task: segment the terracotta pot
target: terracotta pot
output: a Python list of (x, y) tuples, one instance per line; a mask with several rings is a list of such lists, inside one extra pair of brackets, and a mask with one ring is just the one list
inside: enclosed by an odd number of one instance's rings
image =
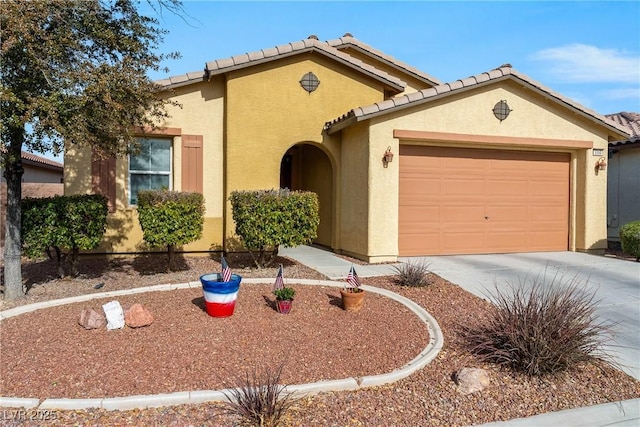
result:
[(280, 313), (285, 314), (289, 314), (290, 311), (292, 307), (292, 304), (293, 300), (276, 300), (276, 304), (277, 310)]
[(343, 307), (346, 311), (350, 311), (354, 312), (359, 311), (362, 307), (365, 294), (365, 291), (359, 288), (359, 292), (353, 292), (349, 290), (342, 289), (341, 292)]

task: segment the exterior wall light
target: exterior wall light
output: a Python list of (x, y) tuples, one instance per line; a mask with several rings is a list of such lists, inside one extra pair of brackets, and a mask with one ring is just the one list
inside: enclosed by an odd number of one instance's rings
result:
[(391, 152), (391, 148), (389, 145), (388, 147), (384, 154), (382, 159), (384, 167), (388, 167), (388, 163), (391, 163), (393, 160), (393, 156), (395, 155)]
[(495, 105), (492, 111), (493, 111), (495, 117), (500, 120), (500, 122), (506, 119), (509, 115), (512, 110), (509, 107), (506, 100), (502, 100), (495, 104)]
[(604, 157), (600, 157), (597, 161), (595, 165), (595, 170), (597, 175), (598, 171), (605, 170), (606, 170), (607, 163), (605, 158)]

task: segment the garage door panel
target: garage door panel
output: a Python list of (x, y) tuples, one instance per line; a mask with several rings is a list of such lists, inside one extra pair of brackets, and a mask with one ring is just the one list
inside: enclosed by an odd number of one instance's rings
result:
[(454, 206), (444, 206), (442, 210), (444, 219), (446, 217), (446, 223), (471, 222), (480, 222), (484, 220), (484, 208), (476, 205), (456, 205)]
[(446, 197), (453, 198), (461, 196), (477, 196), (484, 194), (486, 185), (484, 181), (480, 181), (476, 179), (451, 179), (443, 182), (442, 187), (443, 191), (442, 195)]
[(408, 235), (402, 233), (399, 237), (399, 242), (405, 249), (406, 255), (410, 256), (413, 255), (420, 255), (430, 250), (431, 252), (439, 250), (442, 244), (440, 240), (442, 236), (438, 233), (431, 233), (417, 234), (413, 233)]
[(442, 240), (442, 247), (441, 249), (443, 254), (453, 254), (460, 253), (460, 251), (467, 251), (467, 253), (475, 253), (484, 247), (484, 233), (476, 231), (477, 232), (451, 232), (443, 233)]
[[(399, 246), (401, 255), (509, 252), (549, 250), (566, 250), (568, 245), (569, 201), (569, 154), (434, 147), (405, 146), (400, 145), (400, 185)], [(419, 234), (413, 235), (410, 228), (419, 229)]]
[(527, 215), (528, 209), (524, 206), (488, 206), (486, 210), (487, 221), (493, 221), (512, 222), (515, 220), (519, 222), (527, 220)]

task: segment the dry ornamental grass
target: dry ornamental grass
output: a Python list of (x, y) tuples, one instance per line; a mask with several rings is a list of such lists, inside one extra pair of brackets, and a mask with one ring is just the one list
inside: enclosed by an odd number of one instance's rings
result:
[[(216, 388), (252, 369), (283, 364), (281, 380), (285, 384), (387, 372), (408, 362), (424, 347), (429, 337), (424, 327), (407, 308), (369, 292), (362, 312), (346, 313), (339, 305), (339, 288), (295, 285), (295, 278), (326, 279), (317, 272), (282, 257), (273, 265), (284, 264), (286, 282), (297, 289), (292, 314), (284, 315), (275, 312), (270, 285), (242, 285), (235, 314), (227, 319), (210, 318), (202, 309), (202, 293), (198, 289), (149, 293), (116, 298), (124, 306), (139, 302), (149, 307), (156, 321), (148, 328), (86, 331), (76, 323), (81, 308), (99, 308), (105, 299), (41, 310), (1, 322), (0, 395), (23, 397), (106, 397)], [(394, 291), (422, 305), (438, 322), (444, 334), (445, 346), (433, 362), (407, 378), (393, 384), (351, 392), (324, 393), (296, 400), (284, 418), (284, 426), (445, 426), (470, 425), (640, 397), (640, 383), (620, 371), (581, 364), (563, 374), (539, 378), (527, 376), (477, 360), (470, 352), (462, 331), (494, 308), (487, 302), (432, 274), (424, 288), (398, 287), (393, 277), (363, 278), (362, 283)], [(29, 289), (28, 297), (18, 303), (3, 302), (3, 310), (13, 306), (81, 294), (161, 284), (194, 281), (202, 274), (221, 270), (218, 261), (205, 257), (184, 259), (178, 272), (164, 274), (162, 257), (142, 257), (134, 259), (82, 259), (80, 269), (84, 276), (74, 279), (56, 279), (53, 266), (46, 262), (25, 264), (24, 273)], [(87, 410), (77, 411), (57, 411), (48, 425), (194, 425), (233, 426), (239, 420), (225, 412), (219, 403), (124, 411)], [(458, 392), (451, 376), (465, 366), (488, 369), (492, 384), (481, 392), (465, 395)], [(275, 277), (278, 268), (254, 270), (246, 257), (227, 258), (234, 272), (246, 277)], [(5, 418), (4, 425), (43, 425), (37, 422), (22, 423)]]

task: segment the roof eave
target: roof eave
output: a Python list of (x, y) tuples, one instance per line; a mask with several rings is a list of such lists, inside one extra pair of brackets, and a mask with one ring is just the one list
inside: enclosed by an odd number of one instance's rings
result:
[(405, 88), (402, 84), (399, 84), (375, 74), (364, 68), (359, 68), (343, 58), (339, 56), (333, 55), (315, 45), (312, 45), (307, 47), (283, 53), (279, 53), (277, 56), (269, 56), (222, 68), (217, 68), (211, 71), (207, 66), (205, 69), (205, 79), (210, 80), (213, 76), (230, 72), (270, 62), (276, 59), (282, 59), (305, 53), (315, 52), (328, 57), (348, 67), (356, 70), (382, 83), (386, 89), (390, 89), (398, 93), (404, 92)]

